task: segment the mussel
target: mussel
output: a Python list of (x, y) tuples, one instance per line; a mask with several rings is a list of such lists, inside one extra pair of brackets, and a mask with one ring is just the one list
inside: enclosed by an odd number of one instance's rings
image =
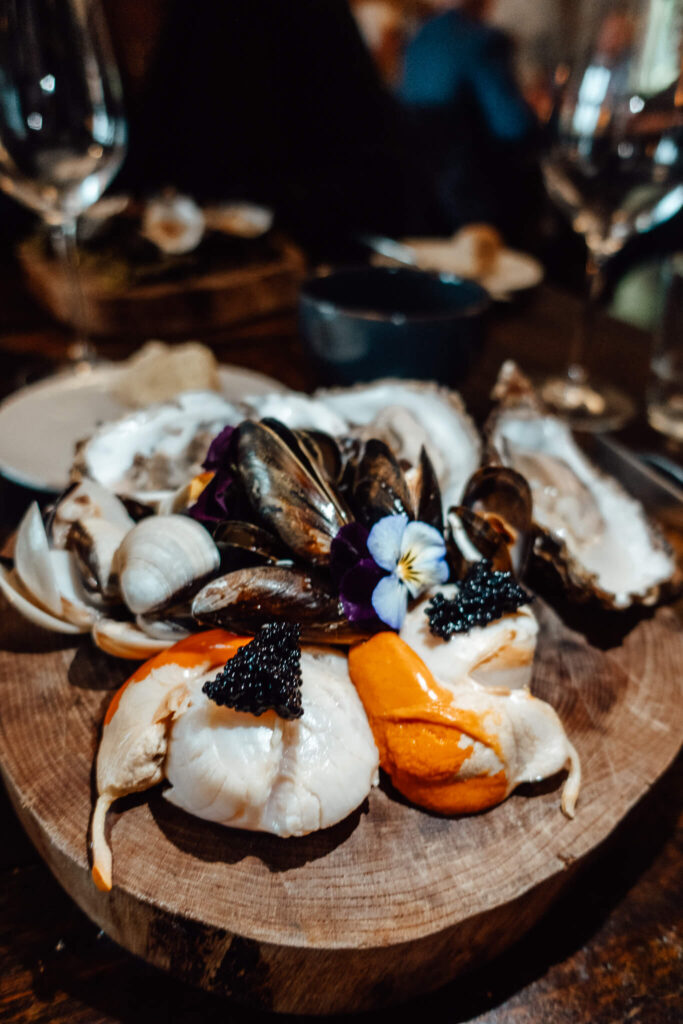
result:
[(278, 535), (295, 555), (314, 565), (326, 565), (329, 561), (331, 543), (341, 527), (352, 519), (344, 501), (327, 479), (322, 468), (287, 427), (275, 420), (265, 420), (260, 422), (246, 421), (241, 424), (238, 444), (239, 470), (248, 498), (261, 521)]
[(210, 581), (195, 595), (192, 605), (192, 614), (199, 623), (220, 626), (238, 632), (255, 633), (262, 624), (276, 619), (296, 623), (301, 626), (301, 639), (307, 642), (349, 643), (369, 635), (346, 619), (339, 599), (326, 579), (319, 573), (301, 568), (273, 566), (261, 566), (236, 571)]

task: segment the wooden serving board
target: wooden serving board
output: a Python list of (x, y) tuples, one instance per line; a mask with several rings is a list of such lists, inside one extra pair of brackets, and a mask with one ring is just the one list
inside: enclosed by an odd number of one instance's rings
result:
[[(105, 286), (96, 274), (81, 271), (81, 287), (83, 295), (83, 328), (88, 335), (136, 338), (191, 338), (236, 324), (244, 323), (279, 312), (293, 310), (306, 270), (304, 255), (296, 246), (283, 240), (279, 244), (279, 254), (271, 260), (190, 275), (182, 281), (163, 281), (112, 288)], [(30, 241), (18, 247), (18, 256), (25, 275), (26, 284), (38, 302), (61, 322), (70, 325), (73, 319), (68, 282), (64, 270), (56, 260), (44, 257)]]
[(555, 705), (581, 757), (584, 780), (575, 820), (565, 820), (558, 806), (563, 775), (517, 791), (505, 803), (483, 814), (457, 819), (440, 818), (407, 805), (384, 783), (356, 813), (334, 828), (299, 839), (284, 839), (214, 826), (188, 816), (165, 801), (160, 789), (120, 803), (109, 824), (114, 856), (114, 888), (110, 894), (99, 893), (90, 880), (87, 835), (93, 792), (93, 765), (101, 722), (112, 691), (129, 675), (130, 667), (95, 650), (87, 638), (78, 644), (32, 628), (4, 605), (0, 609), (0, 762), (9, 793), (26, 830), (64, 888), (92, 919), (122, 945), (153, 963), (206, 988), (270, 1010), (301, 1013), (329, 1013), (375, 1008), (442, 985), (460, 972), (500, 952), (530, 927), (569, 881), (582, 858), (595, 849), (673, 760), (683, 736), (681, 689), (683, 633), (673, 610), (663, 608), (641, 622), (615, 647), (602, 651), (562, 624), (554, 613), (537, 601), (541, 632), (534, 672), (534, 691)]

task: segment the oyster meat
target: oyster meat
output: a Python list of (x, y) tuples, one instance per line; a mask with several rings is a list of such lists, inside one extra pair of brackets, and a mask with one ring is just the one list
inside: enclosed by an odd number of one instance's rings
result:
[(493, 394), (501, 403), (489, 422), (489, 440), (496, 454), (504, 464), (520, 472), (530, 484), (533, 500), (533, 513), (537, 534), (534, 544), (534, 554), (557, 569), (571, 597), (583, 600), (595, 596), (604, 606), (622, 610), (635, 603), (653, 605), (673, 576), (677, 565), (665, 539), (648, 518), (640, 502), (628, 494), (616, 480), (600, 471), (577, 446), (567, 425), (545, 411), (529, 383), (512, 363), (505, 363)]
[(72, 469), (72, 476), (92, 478), (111, 491), (151, 504), (158, 503), (200, 471), (210, 443), (225, 425), (237, 423), (242, 417), (241, 410), (211, 390), (182, 393), (173, 401), (152, 406), (101, 426), (79, 447)]

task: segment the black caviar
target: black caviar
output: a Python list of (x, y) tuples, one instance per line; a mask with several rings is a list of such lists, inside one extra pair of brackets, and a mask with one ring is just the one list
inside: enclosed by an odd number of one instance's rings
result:
[(281, 717), (287, 719), (299, 718), (303, 713), (301, 701), (301, 674), (300, 625), (283, 622), (263, 624), (252, 641), (240, 649), (215, 678), (203, 684), (203, 692), (217, 704), (258, 715), (272, 709)]
[(437, 593), (431, 600), (426, 609), (431, 632), (447, 641), (454, 633), (468, 632), (473, 626), (484, 626), (507, 613), (514, 612), (522, 605), (528, 603), (531, 598), (517, 582), (511, 572), (492, 571), (490, 562), (483, 559), (471, 566), (462, 580), (458, 582), (459, 591), (453, 599), (448, 599), (441, 593)]

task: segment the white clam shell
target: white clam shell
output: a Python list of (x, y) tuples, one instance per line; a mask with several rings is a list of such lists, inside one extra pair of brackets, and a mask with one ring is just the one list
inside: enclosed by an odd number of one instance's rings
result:
[(163, 606), (188, 585), (217, 569), (220, 562), (220, 553), (209, 533), (196, 521), (184, 516), (171, 515), (150, 517), (141, 521), (127, 534), (115, 555), (114, 570), (118, 572), (121, 592), (128, 608), (135, 614), (142, 614)]
[(93, 479), (86, 477), (73, 486), (59, 499), (52, 517), (50, 533), (51, 546), (57, 548), (64, 547), (69, 530), (74, 522), (97, 518), (112, 524), (124, 531), (131, 529), (134, 523), (121, 500), (109, 490)]
[(17, 575), (33, 601), (57, 619), (64, 619), (78, 626), (89, 627), (97, 616), (97, 611), (91, 604), (81, 582), (73, 553), (60, 549), (51, 551), (38, 505), (35, 501), (29, 507), (20, 524), (15, 544), (15, 567)]
[(93, 640), (98, 648), (115, 657), (133, 660), (144, 660), (176, 643), (178, 638), (165, 640), (150, 637), (134, 624), (127, 621), (121, 621), (105, 618), (95, 623), (92, 629)]
[(57, 617), (45, 611), (34, 602), (22, 583), (15, 570), (8, 570), (0, 565), (0, 589), (9, 603), (25, 618), (37, 626), (52, 632), (77, 635), (88, 632), (89, 628), (87, 624), (78, 625)]

